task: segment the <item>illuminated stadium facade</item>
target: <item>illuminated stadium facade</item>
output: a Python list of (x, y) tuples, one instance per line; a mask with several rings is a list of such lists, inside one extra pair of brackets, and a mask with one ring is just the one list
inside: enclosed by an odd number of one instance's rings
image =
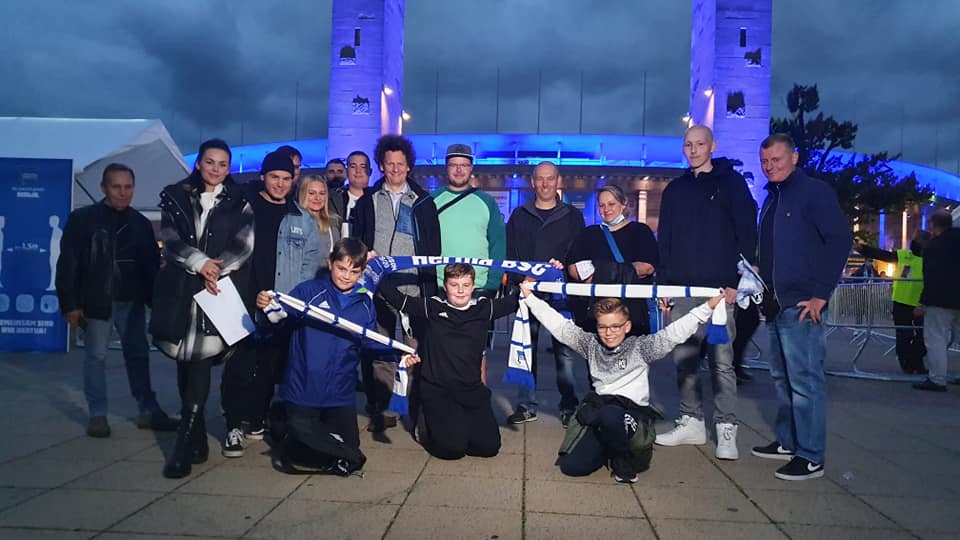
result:
[[(632, 135), (532, 134), (410, 134), (417, 158), (413, 176), (431, 190), (445, 183), (444, 152), (450, 143), (470, 144), (476, 156), (474, 174), (477, 185), (495, 197), (505, 217), (531, 195), (529, 178), (534, 165), (547, 159), (561, 166), (564, 200), (583, 209), (588, 224), (597, 221), (594, 190), (610, 182), (622, 186), (629, 195), (631, 216), (657, 229), (660, 195), (666, 183), (686, 167), (681, 138)], [(241, 177), (255, 176), (265, 154), (286, 143), (302, 151), (304, 169), (322, 169), (330, 158), (342, 158), (357, 148), (371, 155), (376, 139), (382, 134), (402, 131), (404, 0), (333, 0), (328, 139), (295, 140), (233, 147), (232, 171)], [(756, 199), (762, 200), (765, 179), (759, 167), (759, 143), (769, 132), (772, 0), (692, 0), (691, 59), (688, 123), (713, 127), (720, 147), (716, 154), (743, 162), (742, 171)], [(900, 175), (916, 174), (921, 184), (930, 185), (948, 203), (960, 200), (960, 177), (944, 171), (905, 162), (891, 162), (891, 167)], [(926, 206), (915, 216), (880, 217), (881, 241), (887, 248), (903, 244), (916, 228), (925, 227)], [(195, 161), (195, 154), (184, 156), (188, 163)]]

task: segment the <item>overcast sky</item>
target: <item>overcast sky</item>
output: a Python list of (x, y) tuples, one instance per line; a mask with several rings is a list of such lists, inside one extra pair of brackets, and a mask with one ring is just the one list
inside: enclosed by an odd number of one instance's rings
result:
[[(0, 18), (5, 28), (0, 35), (0, 116), (133, 117), (162, 119), (182, 149), (190, 153), (201, 139), (219, 135), (236, 144), (246, 144), (294, 138), (296, 90), (299, 81), (298, 137), (326, 137), (331, 1), (327, 0), (280, 1), (120, 0), (5, 0), (0, 3)], [(439, 132), (536, 132), (538, 71), (542, 72), (541, 132), (578, 132), (580, 73), (584, 73), (583, 132), (680, 135), (689, 89), (690, 2), (686, 0), (407, 0), (404, 105), (413, 116), (407, 133), (433, 133), (435, 124), (436, 76), (440, 73)], [(857, 151), (902, 151), (907, 160), (957, 171), (960, 166), (960, 4), (955, 0), (774, 0), (772, 115), (785, 115), (784, 96), (794, 82), (820, 85), (822, 110), (840, 119), (860, 124)], [(496, 121), (496, 69), (501, 71), (500, 114)], [(647, 119), (643, 119), (642, 92), (644, 71), (647, 79)]]

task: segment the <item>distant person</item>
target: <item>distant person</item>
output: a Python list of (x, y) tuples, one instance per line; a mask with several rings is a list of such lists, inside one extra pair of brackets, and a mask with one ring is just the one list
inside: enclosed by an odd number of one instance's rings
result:
[(863, 267), (873, 267), (871, 259), (897, 264), (897, 279), (892, 284), (893, 321), (896, 326), (896, 352), (902, 371), (906, 374), (920, 374), (925, 372), (923, 359), (926, 354), (923, 331), (924, 321), (922, 314), (917, 312), (923, 287), (924, 265), (923, 253), (931, 237), (930, 232), (919, 230), (914, 234), (908, 249), (900, 249), (895, 251), (888, 251), (861, 244), (857, 245), (854, 249), (866, 257)]
[(770, 338), (769, 364), (778, 403), (774, 431), (776, 440), (765, 446), (753, 447), (752, 454), (759, 457), (789, 462), (776, 470), (775, 477), (784, 480), (804, 480), (821, 477), (824, 473), (826, 438), (826, 391), (824, 368), (826, 348), (823, 322), (827, 315), (827, 302), (841, 274), (851, 249), (852, 236), (849, 224), (839, 205), (836, 193), (827, 183), (810, 177), (797, 167), (799, 158), (793, 139), (781, 132), (769, 136), (761, 143), (760, 162), (768, 181), (765, 187), (768, 193), (761, 209), (758, 246), (760, 276), (770, 290), (765, 293), (763, 307)]
[(329, 198), (332, 211), (340, 216), (342, 224), (341, 237), (352, 237), (352, 226), (353, 212), (357, 202), (369, 185), (372, 170), (369, 156), (361, 151), (355, 151), (350, 153), (347, 160), (347, 175), (348, 183), (346, 187), (342, 187), (329, 192)]
[[(377, 183), (365, 190), (364, 194), (357, 202), (352, 215), (352, 235), (363, 242), (370, 250), (371, 256), (384, 255), (388, 256), (439, 255), (441, 251), (441, 235), (436, 206), (432, 198), (410, 175), (415, 163), (415, 156), (411, 142), (400, 135), (384, 135), (378, 140), (375, 151), (375, 159), (383, 176)], [(361, 359), (367, 400), (367, 412), (371, 419), (367, 429), (375, 433), (382, 432), (388, 427), (396, 425), (396, 417), (384, 415), (392, 395), (397, 363), (382, 361), (365, 356)], [(379, 293), (374, 299), (378, 315), (378, 332), (394, 337), (398, 321), (403, 328), (403, 341), (414, 348), (423, 335), (424, 323), (413, 319), (407, 326), (396, 309), (389, 305)], [(431, 267), (398, 272), (392, 275), (393, 282), (403, 294), (428, 299), (437, 292), (436, 269)], [(417, 387), (414, 379), (410, 393), (411, 407), (415, 407)], [(408, 373), (415, 379), (416, 369)]]
[(325, 169), (325, 176), (329, 190), (334, 190), (343, 187), (345, 181), (347, 177), (346, 172), (346, 165), (342, 159), (334, 158), (327, 162)]
[[(598, 191), (597, 202), (602, 222), (585, 228), (572, 245), (566, 261), (568, 273), (576, 282), (599, 283), (652, 284), (654, 274), (659, 263), (659, 252), (656, 239), (652, 231), (646, 224), (628, 220), (627, 200), (623, 189), (615, 185), (606, 185)], [(650, 330), (649, 310), (645, 299), (626, 299), (632, 323), (631, 335), (647, 335)], [(588, 331), (594, 331), (595, 319), (589, 315), (589, 308), (594, 299), (571, 299), (574, 307), (573, 311), (578, 325)], [(583, 273), (584, 267), (583, 262), (590, 263), (592, 273)]]
[[(736, 334), (734, 301), (739, 278), (737, 268), (741, 255), (754, 263), (756, 248), (756, 204), (742, 175), (735, 170), (730, 159), (713, 157), (717, 144), (709, 127), (693, 125), (684, 134), (682, 149), (690, 167), (682, 175), (672, 180), (663, 191), (657, 242), (660, 249), (660, 262), (657, 272), (657, 282), (666, 285), (692, 285), (722, 288), (726, 295), (727, 328), (732, 340)], [(685, 342), (674, 349), (673, 358), (677, 368), (677, 384), (680, 395), (680, 415), (673, 430), (657, 436), (656, 443), (663, 446), (702, 445), (707, 441), (700, 375), (701, 348), (705, 349), (710, 368), (714, 407), (713, 418), (717, 439), (716, 455), (718, 459), (734, 460), (739, 458), (737, 443), (737, 386), (732, 343), (711, 344), (706, 341), (706, 330), (701, 328)], [(673, 317), (681, 316), (698, 305), (698, 299), (676, 297), (669, 311)]]
[[(254, 215), (255, 244), (250, 260), (252, 271), (252, 286), (246, 293), (255, 298), (259, 291), (268, 290), (289, 291), (298, 284), (315, 277), (319, 269), (323, 244), (316, 222), (310, 213), (297, 204), (297, 196), (293, 189), (294, 167), (289, 155), (277, 151), (266, 155), (262, 162), (259, 182), (250, 182), (243, 185)], [(237, 353), (224, 368), (221, 395), (227, 431), (222, 448), (222, 456), (230, 458), (242, 457), (248, 440), (262, 440), (265, 430), (265, 421), (274, 393), (274, 387), (284, 366), (290, 337), (285, 331), (251, 335), (239, 343)]]
[(90, 437), (110, 437), (111, 431), (107, 418), (108, 406), (105, 359), (112, 331), (115, 327), (120, 337), (129, 386), (138, 408), (137, 427), (170, 432), (177, 428), (178, 421), (169, 417), (160, 407), (151, 384), (148, 343), (146, 333), (146, 307), (153, 303), (152, 289), (160, 264), (160, 252), (150, 221), (130, 206), (135, 191), (135, 176), (132, 169), (123, 164), (111, 163), (104, 169), (100, 187), (105, 197), (98, 203), (74, 210), (68, 217), (59, 245), (59, 257), (56, 263), (56, 289), (61, 312), (71, 328), (84, 328), (84, 390), (90, 417), (86, 432)]
[(879, 277), (879, 273), (877, 272), (873, 258), (869, 257), (866, 257), (862, 265), (853, 272), (850, 277), (859, 278), (867, 278), (859, 281), (862, 282), (868, 282), (873, 280), (869, 278), (874, 278)]
[(924, 339), (927, 352), (926, 363), (928, 374), (925, 380), (914, 385), (915, 389), (942, 392), (946, 391), (948, 360), (948, 348), (954, 340), (960, 339), (960, 230), (952, 224), (951, 214), (943, 209), (930, 216), (932, 238), (923, 253), (923, 289), (920, 300), (924, 317)]
[[(560, 177), (558, 168), (552, 162), (543, 161), (534, 168), (531, 181), (534, 194), (526, 203), (513, 211), (506, 226), (507, 258), (512, 260), (539, 261), (557, 260), (566, 261), (570, 247), (585, 227), (583, 215), (579, 209), (562, 201), (559, 195)], [(561, 397), (559, 405), (561, 425), (566, 428), (578, 404), (575, 388), (575, 363), (581, 358), (571, 349), (553, 336), (552, 345), (556, 369), (556, 385)], [(507, 419), (508, 424), (518, 424), (536, 420), (539, 406), (535, 388), (518, 387), (518, 401), (513, 413)], [(538, 340), (541, 324), (536, 318), (531, 317), (529, 323), (531, 342), (531, 364), (534, 380), (538, 380)], [(558, 298), (553, 305), (559, 309), (566, 309), (564, 300)], [(539, 293), (539, 298), (546, 299), (552, 295)], [(520, 279), (509, 276), (511, 282), (518, 283)]]
[(307, 175), (300, 184), (298, 199), (300, 206), (306, 210), (315, 220), (319, 231), (320, 245), (318, 252), (319, 269), (326, 269), (329, 256), (333, 246), (341, 237), (341, 219), (339, 215), (331, 212), (329, 203), (328, 190), (324, 177), (317, 175)]
[(302, 160), (302, 155), (299, 150), (292, 146), (288, 145), (283, 145), (275, 151), (289, 156), (294, 166), (293, 178), (294, 186), (298, 183), (300, 176)]
[(182, 415), (174, 447), (162, 472), (166, 478), (180, 478), (190, 475), (193, 465), (205, 462), (209, 455), (205, 419), (205, 410), (210, 388), (212, 367), (235, 355), (237, 348), (228, 345), (194, 299), (194, 295), (203, 290), (215, 295), (220, 294), (219, 281), (227, 276), (232, 281), (250, 314), (255, 309), (254, 298), (250, 295), (252, 270), (249, 261), (254, 249), (254, 210), (230, 174), (231, 150), (221, 139), (210, 139), (200, 145), (195, 168), (187, 178), (164, 188), (160, 195), (161, 223), (160, 236), (165, 264), (161, 269), (154, 285), (154, 301), (150, 324), (150, 332), (158, 349), (177, 362), (177, 384), (182, 404)]
[(552, 335), (587, 359), (594, 391), (585, 396), (571, 421), (559, 453), (557, 464), (563, 474), (571, 476), (587, 476), (609, 463), (614, 480), (620, 483), (636, 483), (639, 473), (648, 469), (653, 453), (654, 421), (660, 414), (649, 405), (649, 364), (663, 357), (696, 332), (700, 325), (710, 319), (712, 311), (725, 297), (720, 295), (697, 307), (653, 335), (630, 336), (631, 317), (622, 299), (602, 298), (594, 302), (593, 312), (596, 319), (596, 333), (586, 332), (520, 285), (531, 312)]

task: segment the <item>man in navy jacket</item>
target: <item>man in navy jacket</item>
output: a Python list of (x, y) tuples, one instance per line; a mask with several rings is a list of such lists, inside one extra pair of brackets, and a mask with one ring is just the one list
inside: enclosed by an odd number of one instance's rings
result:
[(766, 138), (760, 146), (761, 165), (769, 181), (766, 187), (768, 194), (761, 208), (758, 249), (759, 271), (769, 290), (764, 301), (764, 311), (770, 336), (770, 372), (779, 401), (775, 429), (776, 440), (766, 446), (753, 448), (753, 455), (790, 462), (776, 471), (775, 477), (785, 480), (804, 480), (823, 476), (826, 435), (826, 393), (823, 367), (825, 348), (823, 321), (827, 312), (827, 302), (840, 276), (852, 246), (852, 236), (848, 222), (839, 205), (836, 194), (827, 183), (810, 177), (797, 167), (798, 157), (793, 140), (787, 134), (777, 133)]
[[(741, 254), (753, 261), (756, 244), (756, 204), (743, 178), (728, 159), (712, 157), (717, 144), (707, 126), (693, 126), (685, 133), (683, 151), (691, 168), (669, 183), (662, 195), (658, 242), (661, 256), (657, 274), (658, 283), (672, 285), (688, 285), (724, 288), (727, 293), (727, 327), (732, 339), (736, 333), (733, 302), (738, 281), (737, 264)], [(679, 418), (674, 429), (657, 436), (656, 443), (663, 446), (707, 443), (699, 375), (701, 348), (706, 345), (712, 375), (714, 403), (714, 421), (717, 437), (716, 455), (718, 459), (736, 460), (739, 456), (736, 440), (738, 426), (736, 414), (737, 384), (733, 361), (733, 349), (730, 343), (709, 345), (705, 342), (706, 330), (702, 328), (673, 351), (681, 400)], [(696, 308), (700, 299), (676, 298), (671, 313), (674, 320)]]

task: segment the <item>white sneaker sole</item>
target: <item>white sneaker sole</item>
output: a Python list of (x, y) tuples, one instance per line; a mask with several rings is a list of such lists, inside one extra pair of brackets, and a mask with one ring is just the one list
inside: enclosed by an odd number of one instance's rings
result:
[(249, 440), (254, 440), (259, 441), (264, 439), (264, 433), (265, 432), (261, 431), (259, 433), (255, 432), (249, 433), (245, 433), (244, 437)]
[(706, 444), (706, 435), (701, 440), (700, 438), (694, 439), (687, 439), (675, 440), (663, 439), (659, 436), (655, 439), (655, 444), (662, 446), (667, 446), (669, 447), (685, 445), (696, 445), (698, 446)]
[(244, 449), (238, 450), (232, 450), (222, 449), (222, 455), (227, 458), (239, 458), (244, 456)]
[(789, 461), (793, 459), (794, 455), (792, 454), (773, 454), (761, 453), (751, 450), (751, 454), (756, 457), (767, 459), (783, 461)]
[(718, 448), (715, 455), (717, 459), (724, 460), (734, 461), (739, 459), (739, 453), (735, 447), (732, 451), (728, 451), (722, 452), (720, 448)]
[(782, 480), (791, 481), (799, 481), (812, 479), (819, 478), (824, 476), (824, 470), (825, 469), (821, 468), (817, 471), (811, 472), (808, 474), (800, 476), (790, 475), (785, 475), (775, 471), (775, 477)]

